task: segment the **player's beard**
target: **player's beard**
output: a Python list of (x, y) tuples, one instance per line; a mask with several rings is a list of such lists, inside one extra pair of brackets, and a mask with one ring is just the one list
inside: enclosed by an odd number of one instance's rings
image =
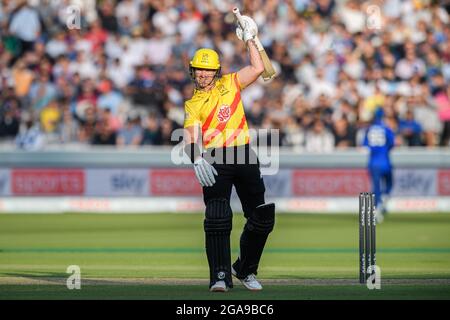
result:
[(206, 88), (207, 88), (213, 84), (215, 80), (215, 76), (214, 76), (210, 78), (209, 77), (201, 78), (200, 77), (196, 80), (197, 88), (201, 90), (203, 90)]

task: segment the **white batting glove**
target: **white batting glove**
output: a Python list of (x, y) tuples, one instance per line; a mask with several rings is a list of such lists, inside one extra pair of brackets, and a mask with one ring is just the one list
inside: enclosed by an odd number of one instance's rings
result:
[(216, 181), (214, 175), (218, 175), (216, 169), (203, 158), (198, 158), (194, 163), (194, 168), (196, 176), (199, 182), (202, 187), (210, 187), (214, 185)]
[(242, 36), (244, 43), (247, 43), (248, 40), (253, 40), (255, 38), (255, 34), (248, 28), (244, 28)]
[(241, 27), (237, 27), (236, 30), (236, 34), (238, 38), (246, 43), (247, 43), (248, 40), (250, 40), (254, 39), (257, 34), (257, 31), (254, 29), (247, 27), (246, 26), (243, 30)]
[(257, 36), (258, 32), (258, 27), (256, 23), (251, 17), (243, 15), (242, 17), (241, 15), (242, 21), (242, 26), (241, 23), (237, 23), (236, 32), (236, 34), (239, 39), (244, 41), (244, 43), (247, 43), (247, 41), (253, 39)]

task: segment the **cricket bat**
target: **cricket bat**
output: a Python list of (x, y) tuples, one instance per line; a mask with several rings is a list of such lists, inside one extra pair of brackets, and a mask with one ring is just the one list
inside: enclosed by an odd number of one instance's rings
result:
[[(276, 73), (270, 60), (265, 50), (258, 37), (257, 35), (255, 38), (255, 43), (261, 56), (264, 66), (264, 71), (261, 75), (264, 81), (268, 81), (274, 77)], [(239, 9), (237, 7), (233, 7), (233, 12), (236, 17), (239, 24), (242, 29), (244, 29), (244, 24), (245, 24), (240, 13)]]

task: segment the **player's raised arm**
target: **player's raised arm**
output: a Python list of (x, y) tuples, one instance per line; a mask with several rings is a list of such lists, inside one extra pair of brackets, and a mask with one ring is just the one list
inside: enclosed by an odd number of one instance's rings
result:
[(253, 83), (264, 71), (264, 65), (259, 51), (253, 38), (254, 37), (249, 30), (244, 29), (243, 34), (243, 39), (246, 43), (247, 48), (249, 53), (250, 61), (250, 65), (245, 67), (238, 71), (238, 77), (242, 88), (244, 88)]
[(233, 13), (236, 18), (237, 25), (236, 32), (237, 37), (241, 40), (243, 40), (247, 47), (250, 57), (250, 66), (245, 67), (238, 72), (238, 76), (242, 89), (253, 83), (261, 74), (265, 82), (271, 79), (275, 76), (275, 71), (269, 58), (265, 50), (258, 37), (258, 27), (255, 22), (251, 17), (241, 15), (238, 8), (234, 6)]

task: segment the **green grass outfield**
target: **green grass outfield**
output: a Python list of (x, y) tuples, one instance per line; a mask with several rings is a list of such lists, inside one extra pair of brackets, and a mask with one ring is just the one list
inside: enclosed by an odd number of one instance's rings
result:
[[(377, 260), (381, 270), (381, 290), (369, 290), (363, 285), (358, 285), (358, 219), (356, 215), (328, 215), (278, 214), (274, 231), (270, 236), (258, 273), (265, 290), (259, 292), (249, 292), (235, 279), (235, 288), (226, 293), (208, 293), (208, 270), (204, 247), (203, 214), (127, 214), (120, 215), (108, 214), (12, 215), (0, 214), (0, 299), (296, 299), (450, 299), (450, 214), (422, 214), (395, 214), (388, 217), (383, 224), (377, 226)], [(70, 264), (81, 267), (81, 290), (66, 289), (67, 268)], [(238, 214), (234, 216), (232, 236), (232, 259), (237, 258), (239, 238), (244, 222), (243, 216)]]

